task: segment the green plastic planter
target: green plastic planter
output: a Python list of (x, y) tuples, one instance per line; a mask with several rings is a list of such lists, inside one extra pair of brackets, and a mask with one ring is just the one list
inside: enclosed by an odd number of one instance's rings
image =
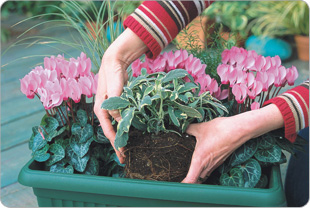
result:
[(99, 176), (94, 176), (75, 174), (62, 174), (43, 171), (41, 164), (30, 160), (22, 169), (19, 175), (19, 182), (23, 185), (33, 187), (34, 194), (37, 196), (38, 206), (53, 207), (59, 207), (63, 206), (76, 207), (89, 207), (96, 206), (100, 207), (109, 206), (142, 206), (147, 207), (172, 206), (176, 207), (185, 206), (254, 206), (272, 207), (271, 206), (281, 207), (286, 206), (286, 201), (281, 180), (281, 176), (279, 166), (275, 166), (271, 168), (269, 188), (265, 189), (249, 188), (239, 188), (223, 186), (199, 184), (186, 184), (170, 182), (164, 182), (118, 178)]

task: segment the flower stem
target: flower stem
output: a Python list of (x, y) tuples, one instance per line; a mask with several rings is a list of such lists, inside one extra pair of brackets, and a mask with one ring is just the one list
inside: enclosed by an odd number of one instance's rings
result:
[(92, 109), (92, 120), (91, 118), (92, 122), (91, 120), (92, 126), (94, 126), (94, 112), (93, 107), (94, 109), (94, 105), (95, 99), (94, 101), (94, 97), (93, 95)]
[(63, 125), (64, 126), (65, 126), (62, 116), (62, 115), (59, 109), (56, 107), (56, 110), (60, 116), (61, 121)]

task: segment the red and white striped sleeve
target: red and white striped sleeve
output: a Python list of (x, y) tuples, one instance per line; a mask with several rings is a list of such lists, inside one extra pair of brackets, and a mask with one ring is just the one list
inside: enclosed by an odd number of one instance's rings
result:
[(130, 28), (134, 33), (138, 35), (143, 42), (148, 46), (149, 50), (146, 54), (149, 58), (156, 58), (160, 53), (177, 35), (180, 31), (196, 17), (202, 13), (202, 11), (212, 3), (212, 1), (204, 1), (200, 0), (186, 1), (176, 0), (178, 1), (146, 1), (141, 4), (124, 22), (125, 28)]
[(296, 138), (298, 131), (309, 126), (309, 80), (302, 84), (292, 89), (287, 91), (279, 96), (278, 96), (267, 101), (263, 104), (266, 105), (272, 103), (276, 105), (281, 112), (284, 120), (285, 136), (289, 141), (294, 142)]

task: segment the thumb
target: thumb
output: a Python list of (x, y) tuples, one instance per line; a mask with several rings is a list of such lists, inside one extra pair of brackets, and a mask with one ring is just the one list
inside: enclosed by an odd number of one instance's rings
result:
[(187, 129), (186, 132), (187, 134), (197, 137), (201, 129), (200, 124), (190, 124)]

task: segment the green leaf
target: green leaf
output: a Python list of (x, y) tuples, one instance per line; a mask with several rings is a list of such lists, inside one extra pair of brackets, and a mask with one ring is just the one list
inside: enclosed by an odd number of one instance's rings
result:
[(273, 147), (275, 143), (275, 141), (272, 137), (265, 135), (261, 136), (258, 140), (258, 149), (269, 149)]
[(99, 173), (99, 163), (97, 159), (93, 157), (91, 157), (88, 162), (85, 170), (83, 173), (87, 175), (98, 175)]
[(42, 148), (47, 144), (47, 140), (46, 139), (42, 137), (43, 136), (41, 135), (45, 136), (43, 132), (42, 135), (40, 133), (39, 133), (35, 135), (33, 139), (32, 150), (34, 152)]
[(151, 101), (150, 95), (149, 97), (148, 95), (144, 97), (141, 102), (140, 106), (139, 106), (141, 110), (145, 105), (151, 105), (152, 103), (152, 99)]
[(130, 104), (131, 103), (127, 100), (123, 98), (119, 97), (110, 97), (109, 99), (105, 100), (102, 104), (101, 108), (108, 110), (122, 109), (128, 107)]
[(58, 130), (55, 130), (49, 133), (46, 138), (48, 142), (51, 142), (53, 138), (54, 138), (62, 134), (66, 129), (66, 127), (62, 127), (61, 129), (57, 131)]
[(174, 102), (180, 110), (184, 112), (186, 115), (187, 113), (187, 116), (194, 118), (200, 118), (201, 120), (202, 116), (196, 109), (183, 105), (180, 104), (176, 102)]
[(78, 123), (73, 123), (72, 128), (71, 126), (71, 131), (73, 135), (77, 136), (79, 138), (79, 142), (82, 143), (86, 142), (89, 138), (90, 139), (94, 134), (92, 125), (88, 124), (85, 125), (85, 127), (81, 127)]
[(165, 75), (162, 80), (162, 83), (164, 83), (172, 81), (174, 79), (180, 79), (185, 77), (189, 75), (189, 74), (186, 70), (182, 69), (176, 69), (172, 70)]
[(258, 182), (255, 187), (256, 188), (266, 188), (268, 184), (268, 179), (266, 175), (264, 174), (262, 174)]
[(87, 124), (88, 118), (86, 111), (85, 111), (81, 109), (79, 109), (76, 114), (77, 119), (81, 126), (85, 126)]
[(187, 83), (184, 84), (186, 85), (180, 86), (182, 87), (178, 89), (178, 93), (182, 93), (193, 90), (194, 89), (198, 88), (199, 87), (195, 84), (191, 82), (187, 82)]
[(33, 157), (35, 158), (33, 159), (39, 162), (43, 162), (46, 161), (50, 158), (50, 154), (48, 153), (47, 152), (49, 148), (49, 144), (48, 144), (44, 146), (44, 148), (35, 152)]
[(173, 91), (170, 97), (171, 102), (172, 101), (175, 101), (178, 97), (178, 92), (174, 91)]
[(96, 142), (100, 143), (109, 144), (110, 142), (110, 140), (105, 136), (103, 131), (100, 125), (97, 130), (97, 137), (95, 139)]
[(74, 169), (73, 169), (72, 165), (67, 164), (67, 162), (61, 161), (56, 163), (50, 167), (50, 172), (59, 173), (72, 174), (74, 173)]
[(179, 127), (180, 125), (180, 123), (175, 115), (174, 110), (171, 106), (168, 106), (168, 112), (171, 120), (175, 126)]
[(160, 95), (157, 94), (152, 97), (151, 98), (152, 102), (153, 101), (157, 99), (161, 98)]
[(65, 149), (67, 149), (65, 148), (69, 145), (70, 141), (70, 138), (65, 139), (63, 138), (56, 138), (55, 140), (55, 144), (58, 144), (62, 146), (64, 150)]
[(133, 81), (129, 83), (128, 87), (131, 89), (132, 89), (136, 86), (143, 82), (147, 82), (147, 80), (145, 76), (140, 76), (136, 78), (133, 80)]
[(150, 94), (154, 89), (154, 86), (150, 85), (152, 86), (149, 86), (145, 89), (143, 97), (144, 96), (145, 98), (145, 96)]
[(88, 140), (84, 143), (79, 143), (79, 139), (77, 137), (73, 136), (72, 136), (70, 141), (70, 145), (72, 149), (77, 156), (82, 157), (86, 155), (89, 150), (89, 147), (93, 140), (94, 139), (90, 139)]
[(146, 131), (147, 127), (146, 123), (141, 120), (142, 119), (136, 116), (133, 117), (135, 118), (133, 118), (131, 123), (133, 127), (141, 131)]
[(244, 180), (244, 187), (249, 188), (254, 188), (258, 182), (261, 176), (261, 168), (259, 162), (254, 159), (249, 159), (249, 160), (244, 163), (244, 164), (237, 166), (242, 171)]
[(47, 166), (50, 166), (61, 160), (65, 157), (65, 151), (61, 145), (57, 144), (52, 144), (50, 147), (49, 152), (50, 150), (51, 157), (49, 159), (46, 163)]
[(238, 168), (234, 168), (229, 171), (229, 174), (227, 173), (222, 174), (220, 178), (220, 184), (225, 186), (229, 186), (242, 187), (244, 186), (244, 181), (242, 171)]
[(87, 154), (83, 157), (81, 158), (76, 155), (70, 146), (68, 146), (66, 150), (68, 158), (69, 158), (69, 162), (73, 167), (76, 171), (80, 172), (84, 172), (87, 165), (87, 163), (90, 157), (89, 154)]
[(121, 113), (122, 118), (119, 123), (117, 127), (117, 132), (121, 134), (123, 133), (121, 132), (128, 132), (131, 125), (132, 120), (134, 116), (134, 112), (136, 108), (129, 108), (127, 109)]
[(276, 145), (275, 144), (272, 148), (266, 149), (261, 149), (257, 150), (257, 151), (254, 155), (257, 160), (263, 162), (267, 162), (272, 163), (279, 162), (281, 160), (281, 156), (282, 152), (280, 147)]
[(47, 132), (48, 133), (49, 133), (57, 129), (59, 125), (59, 124), (57, 120), (57, 119), (54, 118), (50, 116), (48, 117), (43, 118), (43, 122), (42, 120), (41, 124)]
[(230, 164), (232, 167), (238, 165), (242, 164), (243, 163), (252, 157), (255, 153), (257, 149), (257, 144), (256, 140), (252, 139), (253, 140), (250, 140), (241, 146), (231, 154), (230, 159)]
[(118, 149), (127, 145), (127, 143), (129, 136), (127, 132), (124, 133), (120, 135), (120, 133), (119, 135), (117, 131), (114, 143), (115, 148)]

